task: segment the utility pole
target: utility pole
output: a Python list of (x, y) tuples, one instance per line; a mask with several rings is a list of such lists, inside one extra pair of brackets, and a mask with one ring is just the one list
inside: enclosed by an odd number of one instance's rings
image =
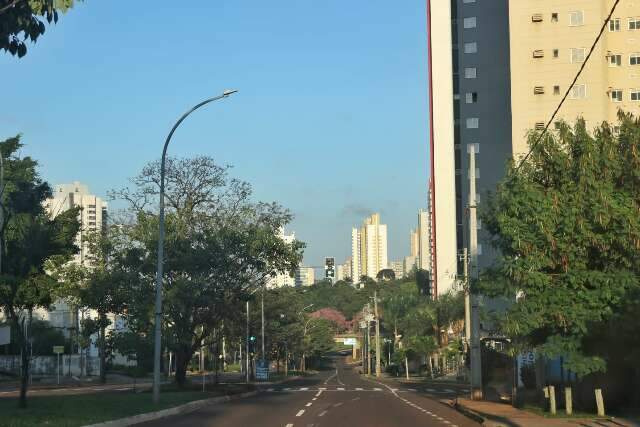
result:
[(265, 288), (264, 283), (262, 287), (261, 298), (261, 333), (262, 337), (261, 348), (261, 359), (266, 359), (265, 352), (265, 324), (264, 303), (264, 296)]
[(381, 377), (381, 358), (380, 335), (380, 320), (378, 314), (377, 293), (377, 289), (374, 292), (374, 312), (376, 320), (376, 377)]
[(468, 250), (466, 247), (463, 250), (463, 258), (464, 280), (464, 288), (465, 296), (464, 300), (465, 314), (465, 342), (467, 353), (470, 347), (471, 333), (471, 313), (470, 290), (470, 284), (468, 267), (469, 263)]
[(246, 360), (245, 371), (245, 375), (246, 383), (249, 383), (250, 378), (249, 375), (249, 323), (250, 325), (249, 318), (249, 301), (247, 298), (246, 305), (246, 345), (245, 354)]
[(371, 355), (370, 344), (371, 340), (370, 333), (370, 308), (368, 304), (367, 307), (367, 317), (366, 322), (367, 344), (367, 374), (371, 376), (372, 366)]
[[(479, 303), (478, 296), (470, 292), (470, 303), (471, 307), (470, 320), (470, 337), (471, 347), (470, 351), (471, 385), (471, 396), (472, 400), (483, 400), (483, 394), (481, 364), (481, 356), (479, 314)], [(470, 183), (469, 206), (469, 240), (471, 264), (471, 275), (474, 280), (478, 278), (478, 251), (477, 220), (476, 181), (476, 168), (475, 164), (476, 144), (471, 144), (466, 146), (469, 154), (469, 179)], [(469, 279), (468, 284), (473, 283)]]

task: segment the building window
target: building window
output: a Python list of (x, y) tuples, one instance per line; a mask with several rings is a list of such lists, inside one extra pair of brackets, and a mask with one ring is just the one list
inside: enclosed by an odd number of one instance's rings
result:
[(543, 122), (536, 122), (534, 126), (536, 130), (544, 130), (545, 126), (545, 123)]
[(559, 58), (559, 49), (553, 49), (553, 57), (555, 58)]
[(580, 63), (584, 62), (585, 58), (585, 48), (571, 48), (570, 51), (570, 55), (571, 63)]
[(478, 99), (478, 94), (475, 92), (468, 92), (470, 93), (466, 93), (466, 103), (468, 104), (472, 104), (477, 103)]
[(630, 65), (640, 65), (640, 53), (634, 53), (629, 55), (631, 56), (629, 57), (630, 61), (629, 60)]
[(464, 53), (467, 54), (477, 53), (478, 50), (476, 42), (470, 42), (464, 44)]
[(586, 98), (586, 85), (584, 84), (581, 84), (573, 86), (570, 92), (570, 98), (573, 99), (582, 99)]
[(628, 22), (628, 26), (629, 30), (640, 30), (640, 19), (639, 17), (635, 17), (633, 18), (629, 18)]
[(465, 78), (468, 79), (475, 79), (477, 76), (477, 69), (475, 68), (465, 68)]
[(464, 18), (463, 24), (465, 29), (477, 28), (477, 21), (476, 17), (467, 17), (469, 18)]
[(584, 25), (584, 15), (583, 11), (571, 11), (573, 12), (569, 12), (569, 25), (572, 26), (580, 26)]
[(612, 32), (616, 32), (620, 31), (620, 22), (621, 22), (619, 18), (614, 18), (609, 21), (609, 31)]
[(551, 18), (551, 22), (555, 22), (557, 23), (558, 21), (558, 17), (559, 19), (558, 13), (554, 13), (556, 12), (552, 13)]
[(553, 91), (554, 95), (559, 95), (560, 93), (560, 87), (559, 85), (555, 85)]
[(469, 129), (475, 129), (479, 128), (479, 119), (477, 118), (467, 118), (466, 121), (466, 128)]
[(631, 101), (640, 101), (640, 89), (632, 89), (630, 93), (630, 97)]
[(612, 67), (621, 66), (622, 64), (622, 55), (618, 54), (611, 54), (613, 55), (609, 55), (609, 66)]
[(622, 102), (623, 98), (623, 91), (620, 89), (615, 89), (611, 91), (611, 98), (612, 102)]

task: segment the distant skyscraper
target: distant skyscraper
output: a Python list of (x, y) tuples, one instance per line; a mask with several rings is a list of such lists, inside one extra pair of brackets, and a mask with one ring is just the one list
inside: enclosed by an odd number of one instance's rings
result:
[(354, 282), (358, 281), (363, 274), (374, 279), (378, 272), (388, 267), (387, 250), (387, 226), (380, 223), (380, 214), (374, 214), (365, 219), (363, 226), (360, 229), (352, 228), (352, 267)]
[(410, 233), (410, 256), (416, 257), (416, 259), (419, 255), (419, 249), (420, 245), (419, 234), (418, 230), (411, 230)]
[(418, 217), (418, 227), (417, 231), (418, 243), (418, 256), (417, 263), (419, 269), (431, 271), (431, 250), (430, 233), (431, 235), (430, 226), (430, 216), (428, 210), (420, 210)]
[(102, 231), (107, 227), (107, 203), (100, 198), (90, 193), (87, 185), (75, 181), (70, 184), (64, 184), (56, 185), (53, 190), (53, 197), (45, 201), (45, 208), (49, 215), (53, 218), (65, 211), (78, 207), (82, 209), (78, 218), (80, 222), (80, 231), (76, 239), (76, 244), (80, 249), (79, 253), (74, 256), (74, 261), (87, 266), (88, 258), (88, 245), (85, 239), (91, 233)]
[[(81, 208), (78, 218), (80, 223), (80, 230), (76, 238), (76, 244), (80, 250), (78, 254), (74, 255), (72, 262), (86, 266), (91, 266), (91, 258), (88, 244), (85, 239), (91, 234), (106, 231), (108, 218), (108, 204), (98, 196), (91, 194), (87, 185), (75, 181), (69, 184), (61, 184), (54, 186), (52, 196), (43, 203), (46, 211), (52, 219), (65, 211), (75, 208)], [(71, 332), (82, 328), (79, 311), (62, 299), (58, 299), (52, 304), (49, 309), (41, 308), (34, 310), (33, 317), (49, 322), (53, 327), (63, 332), (66, 336), (70, 336)], [(107, 327), (108, 331), (121, 331), (126, 329), (126, 324), (121, 316), (113, 314), (106, 315), (112, 323)], [(98, 350), (96, 346), (97, 334), (93, 334), (89, 352), (90, 356), (98, 356)], [(97, 318), (98, 314), (94, 309), (83, 313), (84, 318)], [(114, 352), (115, 360), (119, 363), (126, 363), (124, 357)], [(80, 350), (77, 348), (73, 348), (72, 353)]]
[[(289, 272), (285, 272), (283, 273), (279, 273), (274, 277), (268, 280), (267, 284), (267, 288), (276, 288), (288, 286), (294, 287), (296, 284), (295, 276), (293, 278)], [(278, 233), (280, 238), (287, 244), (292, 244), (295, 240), (295, 232), (288, 235), (285, 232), (284, 228), (281, 228)]]
[(352, 266), (351, 257), (347, 258), (343, 264), (338, 265), (337, 270), (337, 279), (338, 281), (350, 279), (352, 278)]
[(301, 267), (296, 271), (295, 280), (295, 287), (305, 287), (313, 285), (315, 281), (315, 272), (313, 267)]
[(403, 269), (404, 275), (402, 276), (406, 277), (416, 266), (417, 260), (416, 256), (408, 256), (404, 258), (403, 263)]
[(402, 279), (404, 276), (404, 262), (402, 261), (391, 261), (389, 264), (389, 268), (391, 268), (394, 272), (396, 280), (397, 279)]

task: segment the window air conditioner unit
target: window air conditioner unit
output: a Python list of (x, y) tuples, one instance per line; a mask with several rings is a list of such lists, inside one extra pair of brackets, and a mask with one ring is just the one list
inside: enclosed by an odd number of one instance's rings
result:
[(543, 86), (537, 86), (535, 87), (534, 88), (534, 94), (538, 95), (546, 93)]
[(543, 20), (543, 15), (541, 13), (537, 13), (532, 15), (532, 22), (542, 22)]

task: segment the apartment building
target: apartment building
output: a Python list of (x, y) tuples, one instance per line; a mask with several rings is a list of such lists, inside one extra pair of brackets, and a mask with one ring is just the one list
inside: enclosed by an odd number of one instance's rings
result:
[[(510, 9), (509, 20), (511, 45), (510, 49), (512, 78), (511, 100), (513, 117), (513, 152), (517, 155), (527, 151), (526, 131), (533, 128), (543, 128), (569, 87), (577, 71), (583, 64), (596, 36), (614, 4), (614, 0), (569, 0), (560, 2), (551, 0), (512, 0), (509, 5)], [(578, 117), (583, 117), (591, 130), (603, 121), (615, 122), (618, 109), (638, 114), (640, 109), (640, 3), (624, 0), (618, 6), (590, 60), (557, 116), (572, 123)]]
[(300, 267), (296, 270), (295, 279), (295, 287), (305, 287), (312, 286), (315, 282), (315, 271), (313, 267)]
[[(468, 246), (469, 154), (474, 151), (476, 159), (475, 173), (478, 207), (481, 208), (486, 196), (504, 176), (505, 162), (512, 157), (517, 158), (528, 151), (527, 134), (532, 129), (542, 129), (567, 91), (614, 4), (614, 0), (455, 0), (438, 1), (431, 0), (429, 6), (431, 113), (431, 170), (429, 199), (431, 204), (432, 272), (437, 292), (441, 293), (455, 284), (455, 276), (462, 274), (461, 249)], [(606, 121), (615, 122), (618, 109), (640, 114), (640, 3), (627, 1), (619, 4), (582, 74), (556, 117), (572, 123), (578, 116), (585, 119), (589, 130)], [(496, 254), (488, 244), (481, 220), (478, 224), (478, 267), (483, 268), (495, 260)]]
[(74, 261), (80, 264), (86, 265), (90, 261), (89, 256), (89, 249), (85, 238), (91, 233), (100, 232), (106, 227), (108, 215), (108, 204), (99, 197), (90, 193), (88, 186), (77, 181), (75, 181), (70, 184), (64, 184), (54, 185), (52, 198), (45, 200), (45, 208), (48, 214), (53, 218), (61, 213), (74, 208), (81, 208), (78, 218), (80, 222), (80, 231), (76, 238), (76, 244), (80, 250), (74, 257)]
[(363, 274), (374, 279), (378, 272), (388, 267), (387, 248), (387, 225), (380, 222), (380, 215), (376, 213), (365, 219), (363, 225), (359, 228), (352, 228), (352, 267), (354, 282), (357, 282)]
[[(433, 0), (429, 2), (431, 136), (431, 174), (429, 186), (431, 239), (431, 272), (436, 295), (442, 294), (453, 288), (462, 272), (461, 252), (468, 242), (467, 223), (470, 172), (468, 165), (469, 152), (474, 151), (476, 155), (476, 173), (477, 201), (482, 204), (482, 194), (493, 189), (503, 175), (505, 163), (511, 155), (511, 120), (509, 18), (509, 0)], [(479, 266), (487, 265), (493, 260), (485, 236), (479, 231)]]
[[(290, 272), (286, 272), (282, 273), (278, 273), (275, 277), (270, 278), (267, 282), (266, 286), (268, 289), (275, 288), (285, 287), (286, 286), (291, 287), (296, 286), (296, 276), (294, 272), (293, 276)], [(279, 238), (283, 240), (287, 244), (293, 244), (296, 239), (294, 234), (296, 233), (286, 234), (284, 228), (281, 228), (278, 233)]]

